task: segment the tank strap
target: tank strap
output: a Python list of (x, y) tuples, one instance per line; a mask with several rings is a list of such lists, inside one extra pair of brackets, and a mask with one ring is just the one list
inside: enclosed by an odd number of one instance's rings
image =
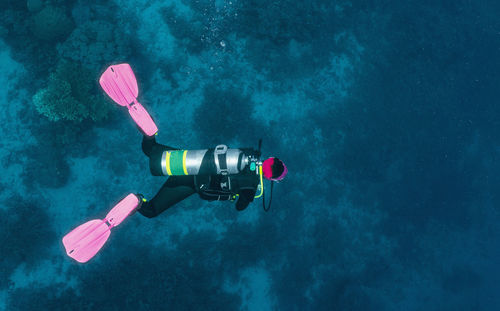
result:
[(228, 147), (225, 145), (217, 145), (214, 151), (215, 162), (217, 169), (217, 173), (223, 176), (221, 178), (220, 186), (223, 191), (228, 191), (231, 189), (230, 180), (228, 177), (227, 158), (226, 156)]
[(214, 158), (217, 170), (217, 174), (223, 175), (227, 175), (228, 173), (226, 157), (227, 149), (228, 149), (226, 145), (217, 145), (214, 151)]

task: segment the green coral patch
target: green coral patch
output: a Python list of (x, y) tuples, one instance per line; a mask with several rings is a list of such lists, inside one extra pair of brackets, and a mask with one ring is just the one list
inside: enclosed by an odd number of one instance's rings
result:
[(51, 73), (48, 80), (48, 86), (38, 91), (33, 97), (33, 102), (38, 112), (52, 121), (67, 120), (79, 122), (86, 119), (90, 119), (94, 121), (99, 121), (105, 119), (109, 111), (109, 106), (100, 95), (96, 94), (97, 86), (90, 71), (79, 64), (71, 61), (61, 60), (57, 66), (55, 72)]

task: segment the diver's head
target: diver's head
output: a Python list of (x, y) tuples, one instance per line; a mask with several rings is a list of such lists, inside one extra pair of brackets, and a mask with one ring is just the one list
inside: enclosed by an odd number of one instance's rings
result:
[(265, 160), (262, 165), (262, 169), (264, 177), (269, 180), (274, 181), (279, 181), (283, 179), (286, 175), (287, 173), (287, 168), (283, 162), (279, 159), (275, 157), (272, 157)]

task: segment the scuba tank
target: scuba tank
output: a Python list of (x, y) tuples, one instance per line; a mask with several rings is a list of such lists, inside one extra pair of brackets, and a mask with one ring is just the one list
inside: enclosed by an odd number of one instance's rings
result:
[(225, 145), (219, 145), (213, 149), (191, 150), (157, 150), (150, 158), (150, 169), (152, 174), (156, 176), (171, 176), (194, 175), (230, 175), (239, 173), (248, 167), (252, 171), (258, 173), (256, 169), (259, 160), (257, 155), (245, 154), (241, 149), (230, 149)]
[[(155, 176), (218, 175), (223, 175), (220, 184), (221, 191), (229, 191), (231, 187), (228, 175), (238, 174), (247, 168), (259, 176), (260, 180), (259, 189), (261, 193), (254, 198), (263, 198), (263, 208), (267, 212), (271, 205), (274, 181), (271, 181), (271, 190), (269, 203), (267, 207), (264, 192), (264, 188), (262, 168), (262, 162), (260, 159), (262, 140), (259, 140), (259, 146), (258, 151), (255, 150), (246, 152), (240, 149), (230, 149), (225, 145), (219, 145), (212, 149), (188, 150), (158, 149), (154, 151), (150, 157), (150, 171)], [(237, 197), (230, 195), (227, 199), (233, 200)], [(218, 196), (220, 201), (219, 193), (213, 195)]]

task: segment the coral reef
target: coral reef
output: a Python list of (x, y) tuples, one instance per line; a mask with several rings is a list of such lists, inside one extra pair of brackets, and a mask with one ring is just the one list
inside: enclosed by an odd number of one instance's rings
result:
[(73, 22), (69, 16), (68, 16), (63, 8), (51, 6), (47, 6), (39, 12), (34, 15), (33, 18), (32, 30), (35, 36), (39, 39), (45, 41), (61, 41), (65, 39), (71, 32), (73, 27), (74, 27)]
[(89, 68), (95, 68), (95, 70), (99, 70), (108, 64), (126, 60), (130, 53), (129, 45), (131, 39), (126, 37), (116, 26), (106, 21), (98, 20), (93, 20), (85, 23), (75, 29), (64, 43), (58, 46), (58, 52), (60, 56), (79, 62)]
[(90, 70), (73, 61), (61, 60), (57, 66), (55, 72), (51, 73), (49, 77), (48, 86), (38, 91), (33, 97), (33, 101), (38, 112), (42, 114), (52, 121), (67, 120), (79, 122), (85, 119), (90, 119), (94, 121), (99, 121), (105, 119), (111, 106), (104, 101), (104, 97), (100, 95), (96, 96), (97, 85)]
[[(28, 190), (65, 185), (70, 173), (65, 161), (53, 159), (86, 154), (124, 134), (102, 131), (93, 137), (88, 125), (93, 123), (87, 100), (97, 88), (96, 74), (80, 68), (100, 69), (129, 55), (146, 77), (154, 77), (140, 88), (149, 87), (148, 98), (166, 98), (168, 108), (161, 112), (167, 122), (185, 123), (181, 129), (165, 127), (174, 141), (179, 131), (194, 132), (205, 144), (254, 142), (263, 133), (264, 150), (289, 157), (290, 178), (274, 188), (273, 208), (265, 215), (258, 200), (244, 212), (236, 215), (232, 205), (212, 202), (208, 207), (193, 197), (174, 207), (155, 222), (136, 217), (112, 236), (114, 243), (83, 268), (61, 254), (46, 253), (46, 240), (60, 240), (45, 228), (69, 229), (68, 214), (75, 213), (80, 206), (51, 206), (48, 213), (58, 215), (50, 222), (36, 203), (15, 197), (0, 208), (0, 286), (0, 309), (15, 310), (145, 309), (230, 310), (489, 310), (500, 304), (496, 294), (500, 276), (496, 269), (498, 237), (498, 142), (498, 84), (500, 72), (498, 25), (493, 3), (478, 5), (462, 0), (452, 3), (376, 3), (372, 1), (190, 1), (177, 2), (176, 6), (157, 0), (144, 3), (119, 0), (101, 3), (79, 1), (71, 10), (78, 26), (63, 43), (38, 39), (24, 21), (39, 13), (27, 11), (24, 0), (14, 4), (0, 3), (0, 26), (14, 57), (28, 67), (30, 82), (21, 81), (34, 89), (50, 70), (49, 84), (35, 95), (38, 110), (48, 117), (40, 117), (34, 108), (14, 121), (26, 123), (39, 144), (11, 152), (6, 163), (24, 177)], [(91, 185), (83, 188), (101, 201), (117, 189), (117, 180), (128, 188), (145, 176), (122, 170), (121, 163), (136, 161), (136, 150), (127, 138), (127, 147), (102, 150), (104, 171), (92, 173)], [(37, 279), (8, 287), (9, 274), (25, 260), (29, 270), (38, 260), (49, 261), (68, 279), (51, 278), (43, 284)], [(138, 40), (139, 47), (131, 53), (123, 28), (136, 38), (161, 28), (146, 10), (161, 15), (168, 27), (163, 36), (151, 36), (154, 48), (144, 48), (149, 42)], [(258, 266), (270, 275), (270, 288), (263, 293), (251, 287), (256, 281), (241, 271)], [(62, 190), (42, 189), (47, 197), (61, 195), (81, 196), (82, 180)], [(174, 112), (197, 103), (194, 119), (177, 117)], [(253, 111), (279, 116), (263, 127)], [(58, 53), (70, 61), (59, 63), (41, 53), (55, 53), (55, 42), (59, 43)], [(104, 212), (92, 202), (83, 213)], [(167, 234), (178, 223), (181, 233)], [(46, 0), (58, 8), (63, 0)], [(94, 14), (98, 11), (111, 16), (109, 20)], [(6, 128), (16, 125), (6, 118)], [(109, 178), (109, 170), (119, 175)], [(172, 86), (161, 86), (168, 79)]]

